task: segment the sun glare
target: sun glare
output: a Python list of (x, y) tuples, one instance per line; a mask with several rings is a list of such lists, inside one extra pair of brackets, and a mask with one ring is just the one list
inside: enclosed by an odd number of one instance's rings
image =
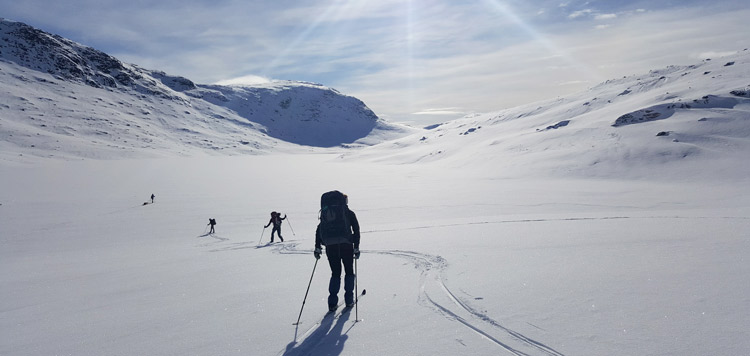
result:
[(312, 6), (309, 10), (314, 13), (319, 12), (309, 24), (301, 31), (297, 35), (279, 54), (263, 68), (263, 75), (265, 75), (292, 54), (295, 49), (308, 40), (313, 32), (320, 27), (321, 24), (325, 22), (336, 21), (342, 17), (352, 5), (355, 1), (338, 0), (332, 2), (320, 12), (321, 8)]
[(569, 65), (593, 80), (598, 80), (595, 73), (589, 66), (573, 57), (570, 53), (549, 40), (544, 34), (538, 31), (514, 12), (504, 2), (497, 0), (483, 0), (490, 8), (509, 20), (549, 52), (549, 57), (559, 57)]

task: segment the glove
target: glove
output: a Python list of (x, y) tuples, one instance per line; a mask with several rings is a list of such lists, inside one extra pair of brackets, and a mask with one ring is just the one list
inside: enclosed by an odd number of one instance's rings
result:
[(315, 248), (314, 252), (314, 256), (316, 259), (320, 259), (321, 254), (322, 252), (321, 248)]
[(354, 259), (359, 259), (360, 255), (360, 250), (357, 248), (355, 248), (354, 251)]

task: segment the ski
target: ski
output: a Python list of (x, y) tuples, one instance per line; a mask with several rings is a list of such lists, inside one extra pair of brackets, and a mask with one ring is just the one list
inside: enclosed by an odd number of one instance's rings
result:
[[(363, 289), (362, 291), (351, 306), (346, 306), (339, 312), (335, 315), (334, 319), (338, 319), (343, 315), (349, 312), (353, 309), (355, 308), (359, 301), (366, 293), (366, 289)], [(355, 320), (355, 322), (361, 321), (359, 320)]]
[[(318, 326), (322, 324), (327, 318), (332, 317), (335, 319), (338, 319), (342, 313), (348, 312), (349, 310), (353, 309), (360, 299), (366, 294), (366, 290), (364, 289), (355, 299), (354, 305), (351, 307), (347, 307), (341, 308), (346, 302), (341, 302), (337, 304), (336, 309), (332, 311), (327, 311), (308, 331), (303, 334), (303, 338), (305, 336), (313, 330)], [(294, 323), (291, 325), (299, 326), (301, 323)]]

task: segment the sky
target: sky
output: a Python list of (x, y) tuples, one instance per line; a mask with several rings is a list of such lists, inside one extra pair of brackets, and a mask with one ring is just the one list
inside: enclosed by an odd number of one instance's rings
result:
[(201, 84), (255, 83), (272, 80), (294, 80), (320, 83), (363, 100), (381, 119), (422, 126), (454, 119), (468, 114), (494, 111), (578, 92), (609, 79), (643, 73), (670, 65), (687, 65), (750, 48), (750, 3), (745, 0), (679, 1), (479, 0), (468, 1), (442, 0), (284, 0), (266, 1), (244, 0), (173, 0), (151, 1), (78, 0), (58, 1), (27, 0), (0, 2), (0, 17), (22, 22), (103, 51), (129, 63), (182, 76)]

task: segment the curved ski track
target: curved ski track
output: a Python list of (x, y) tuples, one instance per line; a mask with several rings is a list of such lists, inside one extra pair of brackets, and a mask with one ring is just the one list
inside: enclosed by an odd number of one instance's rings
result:
[[(541, 342), (509, 328), (476, 309), (454, 293), (445, 283), (444, 271), (449, 264), (443, 257), (411, 251), (387, 250), (385, 251), (362, 251), (367, 254), (379, 254), (408, 260), (421, 271), (418, 303), (431, 309), (447, 318), (455, 321), (504, 350), (514, 355), (521, 356), (543, 355), (548, 356), (564, 356), (564, 354)], [(406, 230), (426, 229), (479, 224), (530, 223), (532, 222), (604, 220), (629, 219), (748, 219), (747, 217), (727, 216), (710, 217), (696, 216), (692, 217), (680, 216), (605, 216), (603, 217), (577, 217), (550, 219), (533, 219), (486, 221), (424, 226), (417, 226), (395, 229), (381, 229), (362, 232), (363, 234)], [(229, 239), (217, 236), (211, 236), (215, 241), (204, 243), (199, 247), (215, 247), (209, 252), (217, 252), (233, 250), (270, 248), (275, 253), (309, 255), (313, 251), (297, 249), (299, 242), (288, 240), (284, 243), (259, 245), (252, 242), (240, 242), (223, 245)], [(303, 342), (309, 344), (304, 350), (312, 350), (324, 340), (309, 340), (322, 325), (322, 321), (318, 321), (301, 334), (298, 341), (295, 331), (295, 340), (290, 346)], [(278, 355), (286, 354), (294, 349), (285, 348)], [(542, 330), (538, 326), (528, 323), (536, 328)]]
[[(512, 354), (520, 356), (542, 355), (555, 356), (564, 356), (562, 353), (545, 344), (504, 326), (494, 319), (470, 306), (453, 292), (445, 283), (444, 271), (448, 264), (446, 260), (440, 256), (430, 255), (412, 251), (390, 250), (386, 251), (362, 251), (368, 254), (379, 254), (404, 259), (410, 262), (421, 271), (420, 278), (420, 293), (418, 297), (418, 303), (431, 309), (460, 324), (506, 351)], [(297, 249), (297, 243), (274, 245), (273, 252), (281, 254), (311, 254), (311, 251)], [(299, 341), (303, 341), (322, 324), (317, 322), (301, 334)], [(438, 295), (432, 295), (433, 291), (428, 292), (428, 289), (436, 289)], [(523, 352), (521, 348), (530, 350), (536, 353)], [(437, 299), (447, 299), (450, 303), (441, 302)], [(511, 338), (507, 341), (501, 340)]]

